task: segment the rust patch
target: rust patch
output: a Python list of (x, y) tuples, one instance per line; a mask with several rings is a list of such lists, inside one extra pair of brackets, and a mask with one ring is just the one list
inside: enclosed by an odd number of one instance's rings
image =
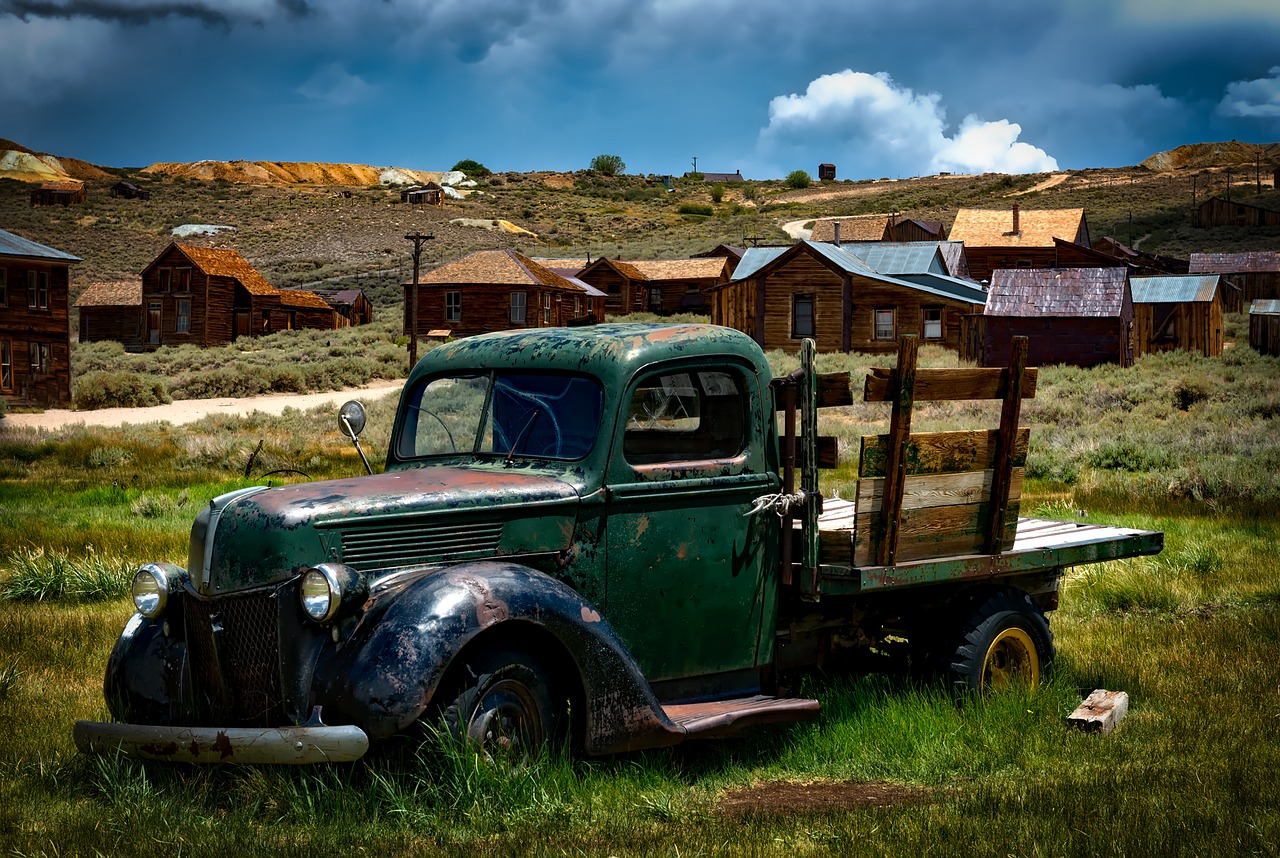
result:
[(879, 808), (928, 803), (935, 800), (939, 791), (932, 788), (896, 784), (884, 782), (819, 781), (810, 783), (766, 782), (751, 787), (727, 790), (716, 808), (724, 816), (735, 817), (816, 814), (863, 808)]
[(636, 537), (638, 538), (644, 535), (644, 533), (648, 530), (649, 524), (649, 517), (646, 515), (641, 515), (638, 519)]
[(587, 606), (583, 606), (580, 610), (580, 615), (583, 622), (590, 623), (598, 623), (601, 619), (601, 615), (596, 611)]
[(175, 755), (179, 749), (176, 742), (162, 742), (158, 743), (149, 743), (140, 745), (140, 751), (146, 754), (158, 757), (167, 757)]
[(213, 749), (219, 753), (221, 759), (225, 760), (232, 756), (233, 752), (232, 744), (226, 733), (220, 731), (217, 736), (213, 744)]

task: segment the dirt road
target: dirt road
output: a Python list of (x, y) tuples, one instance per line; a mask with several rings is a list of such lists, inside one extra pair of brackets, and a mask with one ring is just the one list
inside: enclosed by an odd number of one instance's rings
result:
[(191, 423), (213, 413), (246, 415), (256, 411), (279, 415), (287, 408), (304, 410), (327, 405), (336, 413), (339, 406), (348, 399), (360, 399), (366, 402), (399, 392), (403, 385), (401, 381), (380, 382), (367, 386), (340, 391), (297, 395), (283, 394), (256, 397), (179, 400), (166, 405), (137, 408), (117, 408), (83, 411), (52, 409), (39, 413), (10, 413), (0, 420), (0, 433), (15, 429), (34, 429), (55, 430), (76, 424), (107, 427), (164, 421), (177, 425)]

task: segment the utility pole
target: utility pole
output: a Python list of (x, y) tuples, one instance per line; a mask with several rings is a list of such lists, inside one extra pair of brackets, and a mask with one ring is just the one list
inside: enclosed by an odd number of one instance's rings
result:
[(692, 160), (693, 170), (693, 174), (697, 174), (697, 157), (693, 156)]
[(409, 371), (417, 364), (418, 353), (417, 344), (418, 320), (418, 300), (420, 261), (422, 245), (426, 241), (434, 239), (434, 235), (416, 232), (404, 236), (405, 239), (413, 242), (413, 259), (412, 288), (409, 302), (409, 324), (410, 332), (409, 355)]
[(1262, 192), (1260, 166), (1260, 153), (1255, 153), (1256, 188), (1256, 193), (1260, 196)]

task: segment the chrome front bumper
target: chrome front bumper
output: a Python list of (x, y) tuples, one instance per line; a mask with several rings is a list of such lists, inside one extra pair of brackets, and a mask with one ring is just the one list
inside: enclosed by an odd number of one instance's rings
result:
[(329, 762), (348, 762), (361, 758), (369, 748), (368, 736), (356, 726), (312, 726), (265, 728), (180, 727), (77, 721), (72, 732), (76, 745), (83, 753), (106, 754), (118, 752), (149, 759), (194, 763), (270, 764), (296, 765)]

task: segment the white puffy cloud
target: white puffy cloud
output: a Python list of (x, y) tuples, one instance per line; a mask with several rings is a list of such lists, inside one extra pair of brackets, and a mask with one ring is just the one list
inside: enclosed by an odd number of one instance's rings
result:
[(887, 72), (872, 74), (847, 70), (813, 79), (804, 93), (774, 97), (769, 104), (769, 123), (760, 133), (760, 149), (767, 158), (789, 153), (810, 160), (840, 159), (867, 173), (921, 174), (940, 171), (1025, 173), (1058, 170), (1057, 161), (1040, 148), (1018, 140), (1022, 128), (1009, 120), (985, 121), (974, 115), (966, 117), (954, 134), (950, 134), (938, 93), (921, 94), (895, 83)]
[(334, 62), (325, 65), (316, 70), (307, 81), (298, 88), (299, 93), (310, 99), (336, 105), (346, 105), (357, 104), (369, 97), (375, 89), (360, 77), (349, 73), (341, 64)]
[(1270, 77), (1244, 81), (1236, 81), (1227, 85), (1225, 94), (1217, 109), (1219, 114), (1232, 117), (1273, 118), (1280, 118), (1280, 65), (1269, 70)]

